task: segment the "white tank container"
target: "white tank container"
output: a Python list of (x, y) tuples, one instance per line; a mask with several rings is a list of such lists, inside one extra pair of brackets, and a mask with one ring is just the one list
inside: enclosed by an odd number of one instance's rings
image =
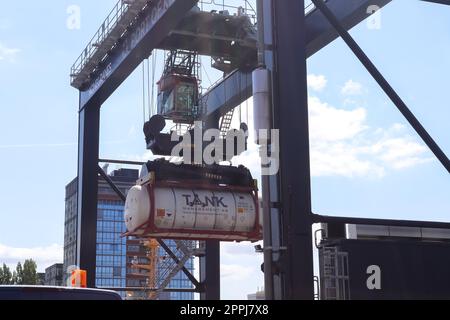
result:
[(256, 241), (261, 240), (261, 228), (258, 213), (258, 206), (252, 193), (221, 191), (197, 190), (178, 188), (159, 187), (151, 188), (147, 185), (134, 187), (129, 191), (125, 207), (125, 220), (127, 228), (130, 234), (143, 237), (179, 238), (188, 239), (214, 239), (226, 241)]

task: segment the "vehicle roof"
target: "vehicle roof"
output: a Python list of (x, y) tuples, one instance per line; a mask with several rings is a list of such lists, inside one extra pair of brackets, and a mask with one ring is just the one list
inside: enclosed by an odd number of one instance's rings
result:
[(58, 287), (54, 286), (44, 286), (0, 285), (0, 300), (123, 300), (117, 292), (109, 290), (85, 288)]

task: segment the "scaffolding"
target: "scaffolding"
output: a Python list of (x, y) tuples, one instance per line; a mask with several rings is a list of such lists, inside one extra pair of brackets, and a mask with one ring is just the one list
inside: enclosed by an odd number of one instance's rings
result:
[(145, 278), (145, 284), (140, 291), (128, 292), (128, 300), (158, 300), (162, 298), (162, 293), (168, 289), (173, 279), (180, 273), (187, 262), (197, 256), (201, 256), (204, 252), (199, 246), (199, 242), (187, 240), (183, 241), (178, 240), (174, 242), (176, 246), (173, 250), (176, 260), (164, 253), (164, 250), (156, 239), (145, 239), (141, 243), (146, 253), (146, 257), (145, 261), (140, 260), (136, 255), (132, 262), (132, 269), (135, 270), (134, 276), (141, 276)]

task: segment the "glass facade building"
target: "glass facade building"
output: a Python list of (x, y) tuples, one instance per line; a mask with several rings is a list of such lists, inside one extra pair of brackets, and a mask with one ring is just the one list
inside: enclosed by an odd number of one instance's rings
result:
[(97, 246), (96, 251), (97, 257), (96, 266), (96, 286), (110, 288), (117, 287), (122, 288), (126, 287), (126, 238), (122, 238), (121, 235), (126, 232), (123, 220), (123, 211), (124, 207), (122, 201), (104, 200), (99, 200), (98, 205), (97, 230)]
[(44, 279), (44, 285), (49, 286), (55, 286), (60, 287), (58, 286), (63, 286), (63, 264), (54, 264), (46, 269), (45, 272)]

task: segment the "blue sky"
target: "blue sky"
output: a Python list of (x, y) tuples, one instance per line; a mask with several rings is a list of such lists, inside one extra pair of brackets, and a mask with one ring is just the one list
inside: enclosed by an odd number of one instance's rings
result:
[[(63, 242), (64, 204), (64, 186), (76, 176), (77, 153), (77, 91), (69, 86), (69, 69), (116, 0), (92, 1), (61, 1), (3, 2), (0, 18), (0, 197), (3, 201), (0, 213), (0, 259), (11, 263), (24, 255), (33, 254), (42, 266), (59, 259)], [(341, 40), (337, 40), (309, 60), (313, 182), (313, 210), (320, 214), (450, 221), (450, 182), (448, 174), (426, 149), (417, 136)], [(450, 8), (411, 0), (396, 0), (381, 11), (381, 29), (371, 31), (365, 22), (352, 30), (352, 34), (446, 153), (450, 156), (449, 109), (450, 94), (448, 75), (450, 71)], [(106, 158), (141, 159), (147, 157), (142, 134), (142, 72), (139, 68), (102, 108), (101, 155)], [(254, 292), (263, 280), (258, 273), (261, 257), (255, 257), (250, 246), (226, 245), (223, 251), (224, 277), (230, 284), (248, 280), (245, 290)], [(81, 7), (81, 30), (69, 30), (66, 26), (68, 6), (73, 4)], [(256, 171), (254, 155), (248, 154), (241, 159)], [(243, 297), (227, 289), (225, 297)], [(209, 76), (215, 80), (219, 74), (208, 70)], [(235, 261), (236, 254), (240, 256), (239, 263)]]

